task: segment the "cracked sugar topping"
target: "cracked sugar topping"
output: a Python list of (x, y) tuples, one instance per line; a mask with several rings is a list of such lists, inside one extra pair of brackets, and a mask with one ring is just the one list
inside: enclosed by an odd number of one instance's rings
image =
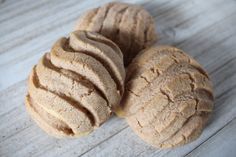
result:
[(156, 46), (145, 50), (140, 53), (129, 66), (127, 72), (126, 87), (123, 99), (121, 103), (121, 109), (123, 116), (125, 116), (130, 126), (142, 139), (156, 147), (173, 147), (187, 143), (197, 138), (200, 134), (213, 108), (213, 98), (212, 85), (207, 74), (197, 62), (181, 50), (168, 46)]

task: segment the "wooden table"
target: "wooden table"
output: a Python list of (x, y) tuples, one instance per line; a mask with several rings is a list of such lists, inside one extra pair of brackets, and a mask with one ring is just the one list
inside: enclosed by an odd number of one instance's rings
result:
[(185, 146), (174, 149), (161, 150), (153, 148), (146, 144), (134, 134), (123, 119), (113, 117), (99, 129), (90, 135), (79, 139), (65, 139), (61, 140), (50, 137), (41, 130), (30, 118), (26, 112), (23, 101), (26, 93), (26, 79), (32, 67), (45, 52), (50, 50), (51, 45), (59, 38), (67, 35), (73, 28), (75, 22), (79, 15), (86, 10), (108, 2), (110, 0), (105, 0), (101, 1), (97, 0), (40, 0), (35, 1), (31, 0), (0, 0), (0, 11), (0, 157), (11, 156), (21, 157), (34, 156), (40, 156), (44, 157), (49, 156), (64, 156), (68, 157), (75, 156), (97, 156), (108, 157), (131, 156), (212, 156), (236, 156), (236, 54), (236, 0), (213, 0), (209, 1), (203, 0), (130, 0), (130, 2), (142, 5), (145, 8), (153, 15), (156, 21), (156, 27), (159, 34), (159, 44), (167, 44), (174, 45), (186, 51), (202, 64), (209, 73), (214, 84), (215, 93), (215, 105), (212, 118), (199, 139)]

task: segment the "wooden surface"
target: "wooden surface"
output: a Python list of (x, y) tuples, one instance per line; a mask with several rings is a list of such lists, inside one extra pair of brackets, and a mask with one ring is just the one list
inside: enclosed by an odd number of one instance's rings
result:
[(37, 156), (64, 156), (68, 157), (75, 156), (100, 156), (104, 157), (135, 156), (222, 156), (236, 156), (236, 87), (236, 0), (213, 0), (209, 1), (203, 0), (130, 0), (130, 2), (139, 4), (146, 8), (155, 18), (156, 22), (156, 26), (160, 39), (159, 44), (168, 44), (177, 46), (187, 52), (200, 62), (209, 73), (214, 84), (215, 94), (215, 105), (213, 115), (210, 121), (199, 139), (185, 146), (174, 149), (161, 150), (151, 147), (138, 138), (127, 125), (125, 121), (116, 117), (113, 117), (99, 129), (90, 135), (79, 139), (65, 139), (61, 140), (50, 137), (37, 127), (26, 112), (23, 101), (26, 91), (26, 79), (30, 70), (44, 52), (49, 51), (50, 47), (59, 37), (66, 36), (73, 28), (75, 21), (81, 13), (88, 9), (108, 2), (110, 0), (105, 0), (101, 1), (97, 0), (40, 0), (36, 1), (32, 0), (1, 0), (0, 3), (0, 156), (14, 156), (18, 157)]

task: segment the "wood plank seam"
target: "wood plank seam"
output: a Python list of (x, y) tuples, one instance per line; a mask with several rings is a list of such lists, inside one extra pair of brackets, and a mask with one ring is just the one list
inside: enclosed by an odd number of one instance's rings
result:
[(215, 136), (221, 131), (225, 128), (226, 128), (228, 124), (229, 124), (236, 119), (236, 115), (233, 119), (228, 122), (221, 128), (216, 132), (214, 133), (203, 142), (192, 150), (185, 155), (185, 157), (189, 155), (195, 150), (200, 147), (200, 146), (208, 141)]

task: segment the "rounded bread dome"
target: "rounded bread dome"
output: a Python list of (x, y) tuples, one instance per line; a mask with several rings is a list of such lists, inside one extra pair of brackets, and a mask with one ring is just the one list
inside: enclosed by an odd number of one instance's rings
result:
[(121, 108), (122, 112), (118, 111), (118, 114), (123, 114), (126, 118), (131, 128), (146, 142), (156, 147), (162, 148), (173, 147), (185, 144), (194, 140), (200, 135), (213, 109), (213, 95), (211, 82), (207, 74), (197, 62), (181, 50), (168, 46), (157, 46), (141, 51), (129, 66), (127, 71), (126, 86)]
[(92, 131), (106, 121), (110, 116), (113, 110), (119, 103), (123, 93), (125, 73), (122, 54), (117, 46), (109, 40), (98, 34), (84, 31), (77, 31), (71, 33), (69, 38), (62, 38), (57, 41), (52, 48), (50, 53), (46, 53), (40, 60), (38, 64), (32, 69), (28, 82), (28, 94), (26, 97), (26, 107), (32, 117), (43, 130), (56, 137), (74, 137), (86, 134)]
[(126, 67), (136, 55), (139, 51), (151, 45), (156, 41), (156, 37), (155, 26), (154, 21), (152, 17), (146, 10), (139, 6), (131, 4), (116, 2), (112, 2), (103, 6), (90, 10), (85, 13), (79, 18), (77, 24), (76, 22), (75, 30), (84, 30), (96, 32), (100, 33), (114, 42), (119, 46), (124, 56), (124, 63)]

